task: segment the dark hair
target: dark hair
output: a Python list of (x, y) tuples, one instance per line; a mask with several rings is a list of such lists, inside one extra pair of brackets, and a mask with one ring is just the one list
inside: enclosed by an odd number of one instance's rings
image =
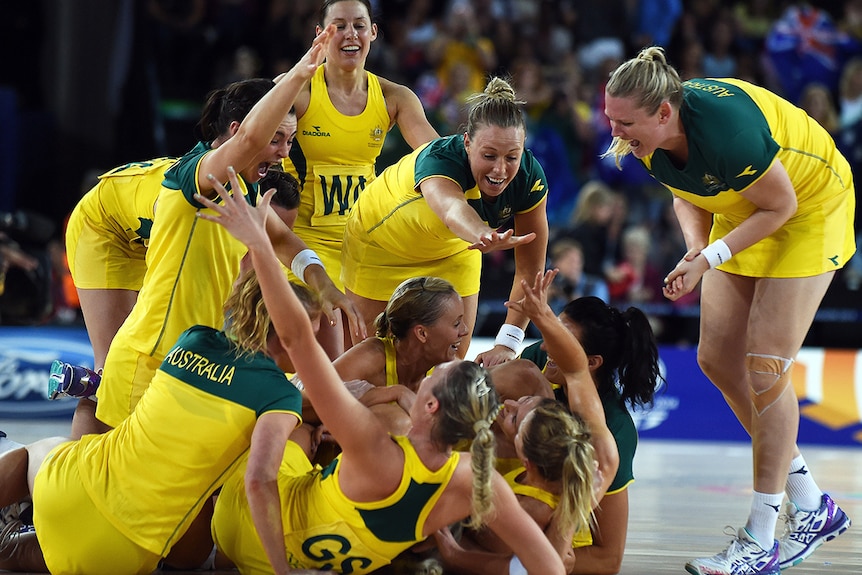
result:
[(283, 171), (277, 164), (270, 167), (266, 174), (259, 182), (259, 189), (262, 193), (272, 188), (277, 189), (271, 200), (271, 204), (285, 209), (290, 210), (298, 208), (300, 204), (300, 190), (299, 183), (293, 175)]
[(242, 122), (256, 103), (275, 85), (271, 79), (255, 78), (235, 82), (209, 93), (195, 130), (198, 139), (205, 142), (211, 142), (227, 132), (231, 123), (235, 121)]
[(590, 296), (573, 299), (564, 307), (562, 314), (580, 327), (580, 342), (587, 355), (600, 355), (604, 363), (596, 370), (597, 387), (600, 394), (606, 393), (614, 387), (618, 378), (622, 401), (632, 406), (651, 404), (658, 384), (663, 380), (659, 370), (658, 351), (654, 334), (645, 314), (637, 308), (631, 306), (624, 312), (606, 304), (600, 298)]
[(318, 25), (323, 28), (327, 13), (332, 6), (340, 2), (347, 1), (356, 1), (362, 3), (366, 8), (368, 12), (370, 20), (374, 22), (373, 8), (371, 4), (370, 0), (324, 0), (319, 12), (318, 21)]

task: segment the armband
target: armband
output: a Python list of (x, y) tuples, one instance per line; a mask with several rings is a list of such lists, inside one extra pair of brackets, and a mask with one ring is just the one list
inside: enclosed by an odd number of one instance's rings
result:
[(722, 239), (718, 239), (701, 250), (701, 255), (703, 255), (709, 264), (710, 268), (714, 268), (719, 265), (725, 263), (731, 259), (733, 255), (727, 245)]
[(305, 282), (304, 273), (306, 269), (309, 265), (315, 264), (319, 265), (325, 269), (324, 265), (318, 255), (312, 249), (303, 249), (292, 259), (290, 266), (292, 273), (301, 281)]
[(517, 353), (525, 337), (525, 332), (517, 326), (503, 323), (495, 339), (495, 345), (499, 345), (507, 347)]

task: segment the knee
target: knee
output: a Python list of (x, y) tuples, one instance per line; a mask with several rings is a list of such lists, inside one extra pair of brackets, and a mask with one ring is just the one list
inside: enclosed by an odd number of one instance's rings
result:
[(746, 357), (746, 367), (748, 371), (751, 397), (755, 412), (759, 417), (778, 402), (790, 386), (790, 370), (793, 363), (793, 359), (773, 355), (750, 353)]
[(715, 381), (716, 376), (720, 374), (722, 368), (727, 369), (727, 358), (722, 358), (721, 354), (713, 352), (711, 348), (702, 345), (698, 347), (697, 356), (697, 361), (698, 365), (703, 372), (711, 381)]

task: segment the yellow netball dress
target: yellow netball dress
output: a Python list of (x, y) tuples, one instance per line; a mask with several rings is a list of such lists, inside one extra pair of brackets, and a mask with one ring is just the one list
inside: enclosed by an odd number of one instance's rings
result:
[(529, 150), (524, 151), (519, 169), (514, 179), (503, 192), (491, 202), (483, 200), (477, 184), (472, 175), (462, 134), (437, 139), (419, 148), (388, 168), (370, 184), (356, 202), (346, 224), (342, 260), (342, 279), (346, 288), (363, 297), (379, 301), (387, 301), (401, 281), (418, 276), (435, 276), (449, 280), (463, 298), (478, 293), (481, 268), (481, 251), (468, 249), (469, 244), (452, 233), (431, 209), (419, 191), (419, 185), (428, 178), (443, 177), (453, 181), (463, 190), (468, 203), (491, 228), (499, 228), (517, 214), (529, 212), (541, 204), (548, 190), (543, 169)]
[(47, 564), (52, 573), (150, 573), (188, 528), (209, 496), (223, 483), (247, 453), (257, 419), (265, 413), (286, 412), (301, 418), (301, 396), (270, 357), (260, 353), (239, 355), (224, 333), (205, 326), (195, 326), (181, 335), (154, 376), (152, 384), (132, 415), (106, 434), (86, 435), (79, 441), (62, 444), (49, 454), (37, 475), (34, 490), (34, 521)]
[[(287, 557), (292, 568), (335, 570), (342, 573), (365, 574), (386, 565), (400, 553), (423, 539), (424, 524), (430, 512), (450, 481), (459, 460), (459, 452), (453, 452), (448, 461), (437, 471), (427, 470), (406, 437), (392, 437), (405, 452), (405, 466), (400, 485), (393, 494), (383, 500), (363, 503), (351, 501), (341, 492), (338, 482), (340, 456), (324, 469), (293, 476), (282, 474), (279, 478)], [(244, 575), (271, 573), (271, 567), (254, 529), (243, 485), (242, 471), (238, 469), (225, 484), (217, 501), (213, 522), (213, 532), (217, 547), (230, 558)]]
[(308, 108), (298, 123), (297, 132), (289, 157), (283, 161), (284, 169), (298, 178), (302, 186), (301, 201), (294, 227), (295, 234), (320, 256), (331, 278), (340, 290), (341, 246), (348, 212), (358, 196), (375, 176), (375, 162), (380, 153), (391, 122), (377, 75), (367, 73), (367, 102), (363, 112), (355, 116), (347, 116), (339, 112), (331, 102), (324, 77), (324, 67), (320, 66), (311, 80), (311, 95)]
[(65, 240), (69, 269), (76, 287), (84, 289), (115, 289), (140, 290), (146, 269), (145, 258), (154, 216), (154, 208), (166, 171), (176, 162), (176, 158), (165, 157), (143, 162), (135, 162), (118, 167), (100, 176), (99, 183), (83, 196), (71, 213), (66, 229)]
[[(167, 172), (158, 201), (158, 212), (153, 224), (150, 243), (147, 253), (147, 272), (136, 304), (110, 346), (97, 396), (97, 418), (110, 426), (115, 426), (131, 413), (168, 350), (182, 331), (197, 323), (219, 329), (223, 324), (223, 306), (239, 273), (239, 263), (247, 249), (218, 223), (205, 221), (195, 215), (204, 207), (192, 198), (198, 191), (198, 168), (202, 157), (211, 149), (202, 141)], [(255, 204), (257, 195), (257, 184), (246, 184), (240, 177), (243, 192), (250, 203)]]
[(798, 211), (777, 231), (717, 267), (721, 270), (742, 276), (787, 278), (812, 276), (841, 268), (856, 250), (853, 229), (855, 195), (850, 166), (824, 128), (800, 109), (765, 89), (737, 79), (692, 79), (684, 83), (684, 100), (681, 117), (688, 141), (689, 160), (683, 169), (676, 168), (663, 150), (659, 149), (642, 160), (649, 172), (675, 195), (715, 215), (709, 241), (722, 238), (755, 211), (755, 206), (739, 194), (757, 181), (778, 159), (786, 169), (797, 195)]

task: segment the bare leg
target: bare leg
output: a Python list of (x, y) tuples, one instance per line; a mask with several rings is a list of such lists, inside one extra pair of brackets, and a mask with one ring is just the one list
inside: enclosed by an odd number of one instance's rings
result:
[(79, 301), (94, 355), (94, 366), (97, 371), (104, 366), (106, 356), (111, 343), (118, 330), (130, 313), (137, 300), (137, 291), (114, 289), (78, 289)]
[(462, 297), (464, 308), (464, 321), (469, 328), (468, 334), (462, 340), (458, 350), (458, 354), (459, 358), (464, 359), (468, 351), (472, 339), (476, 321), (478, 309), (478, 293), (470, 296)]
[(0, 569), (13, 571), (35, 573), (49, 573), (35, 532), (19, 533), (7, 533), (0, 532)]
[(711, 270), (703, 277), (701, 321), (701, 335), (698, 356), (703, 371), (722, 392), (742, 425), (747, 429), (752, 437), (754, 464), (754, 489), (762, 493), (778, 493), (783, 492), (790, 461), (799, 451), (795, 444), (799, 421), (798, 402), (791, 387), (766, 410), (755, 409), (750, 391), (763, 392), (772, 380), (758, 376), (753, 380), (746, 365), (746, 354), (761, 354), (790, 359), (795, 358), (834, 273), (808, 278), (778, 279), (741, 277)]
[[(112, 340), (136, 303), (138, 291), (115, 289), (79, 289), (78, 292), (81, 308), (94, 356), (94, 369), (99, 372), (103, 367)], [(71, 438), (77, 439), (86, 434), (103, 433), (110, 428), (95, 418), (95, 402), (87, 399), (80, 399), (72, 419)]]
[(83, 435), (90, 434), (100, 434), (112, 429), (96, 418), (95, 414), (96, 408), (96, 402), (86, 398), (80, 398), (73, 416), (70, 439), (80, 439)]
[(377, 316), (385, 310), (388, 301), (381, 301), (369, 299), (354, 293), (349, 290), (345, 289), (345, 294), (358, 309), (366, 323), (367, 332), (371, 337), (375, 332), (374, 326)]
[(25, 500), (30, 499), (30, 490), (27, 482), (29, 455), (26, 447), (20, 447), (6, 452), (0, 455), (0, 508)]
[(344, 324), (343, 317), (340, 310), (334, 310), (337, 318), (335, 324), (330, 324), (327, 320), (325, 316), (321, 317), (320, 326), (317, 335), (317, 339), (321, 346), (325, 351), (330, 360), (334, 360), (342, 354), (347, 349), (352, 346), (349, 336), (348, 330), (345, 329)]

